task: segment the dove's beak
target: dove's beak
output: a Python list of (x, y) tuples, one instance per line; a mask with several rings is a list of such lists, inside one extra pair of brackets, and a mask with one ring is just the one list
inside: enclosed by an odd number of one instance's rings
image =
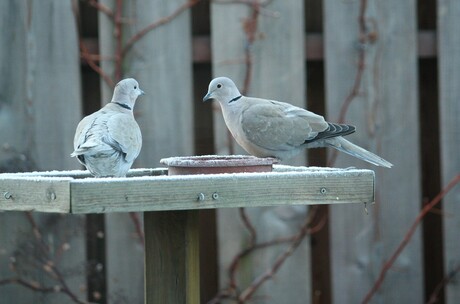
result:
[(206, 94), (203, 98), (203, 102), (205, 102), (213, 98), (212, 96), (212, 92), (210, 92)]
[(141, 95), (146, 95), (146, 93), (142, 90), (140, 90), (140, 95), (143, 96)]

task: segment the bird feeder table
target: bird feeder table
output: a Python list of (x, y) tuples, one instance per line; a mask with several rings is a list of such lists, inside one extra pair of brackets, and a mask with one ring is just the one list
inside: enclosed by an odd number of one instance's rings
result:
[[(220, 157), (215, 156), (181, 159), (166, 159), (169, 168), (143, 169), (131, 169), (126, 178), (92, 178), (87, 171), (60, 171), (0, 174), (0, 211), (28, 211), (54, 213), (85, 214), (120, 212), (144, 212), (145, 248), (145, 303), (200, 303), (199, 284), (199, 245), (198, 210), (205, 209), (272, 206), (354, 203), (374, 203), (374, 187), (375, 175), (373, 171), (360, 169), (341, 169), (310, 167), (295, 167), (272, 164), (272, 162), (251, 157)], [(203, 168), (197, 171), (196, 165)]]

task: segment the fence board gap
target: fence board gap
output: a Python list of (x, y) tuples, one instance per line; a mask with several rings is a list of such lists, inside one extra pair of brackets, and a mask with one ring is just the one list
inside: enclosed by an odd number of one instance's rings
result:
[[(329, 222), (328, 220), (323, 229), (311, 236), (311, 248), (312, 254), (311, 258), (312, 276), (312, 303), (331, 303), (331, 280), (330, 257)], [(307, 93), (308, 109), (321, 115), (325, 115), (325, 105), (324, 101), (325, 97), (324, 86), (324, 63), (321, 61), (312, 61), (308, 63), (307, 76)], [(326, 166), (326, 149), (311, 149), (308, 153), (308, 163), (312, 166)], [(325, 205), (318, 207), (317, 218), (329, 217), (329, 206)]]
[(105, 244), (105, 237), (104, 214), (90, 214), (86, 216), (86, 246), (87, 250), (86, 254), (87, 264), (87, 293), (88, 301), (103, 304), (107, 303), (107, 284), (106, 280), (107, 276)]
[[(419, 59), (420, 99), (420, 125), (421, 145), (422, 193), (422, 198), (421, 207), (440, 192), (441, 188), (440, 182), (441, 178), (439, 133), (438, 85), (432, 78), (437, 72), (437, 63), (435, 59)], [(427, 215), (424, 220), (422, 225), (423, 229), (423, 236), (425, 295), (425, 301), (429, 301), (429, 297), (438, 284), (444, 277), (443, 264), (443, 248), (442, 227), (443, 216), (442, 215), (442, 202), (436, 208), (437, 212), (433, 212)], [(444, 298), (443, 293), (439, 293), (439, 302), (442, 303)]]

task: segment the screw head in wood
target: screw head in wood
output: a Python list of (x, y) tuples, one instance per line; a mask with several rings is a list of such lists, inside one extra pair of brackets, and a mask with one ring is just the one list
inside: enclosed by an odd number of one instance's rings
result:
[(219, 198), (218, 192), (217, 194), (216, 192), (212, 194), (212, 199), (214, 200), (218, 200)]
[(197, 200), (200, 201), (204, 201), (205, 200), (205, 196), (204, 193), (199, 193), (197, 197)]
[(4, 198), (7, 199), (11, 199), (12, 198), (12, 194), (10, 192), (6, 191), (5, 193), (4, 191)]
[(369, 214), (367, 206), (367, 202), (364, 202), (364, 210), (367, 216)]

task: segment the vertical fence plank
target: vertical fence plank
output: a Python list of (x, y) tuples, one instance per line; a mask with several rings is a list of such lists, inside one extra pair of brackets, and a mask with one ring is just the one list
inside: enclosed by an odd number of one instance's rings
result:
[[(259, 15), (255, 43), (250, 46), (252, 57), (252, 75), (247, 95), (281, 100), (305, 107), (304, 17), (303, 1), (274, 1), (263, 7), (264, 14)], [(221, 4), (216, 2), (211, 5), (212, 64), (214, 77), (225, 76), (232, 78), (242, 91), (246, 68), (245, 50), (248, 46), (244, 29), (251, 15), (251, 7), (243, 4)], [(289, 259), (276, 276), (276, 280), (270, 281), (259, 290), (258, 295), (263, 297), (262, 303), (308, 303), (311, 297), (310, 266), (310, 252), (308, 238)], [(258, 241), (262, 242), (278, 237), (294, 234), (305, 217), (307, 209), (295, 207), (284, 207), (280, 208), (264, 208), (246, 209), (258, 232)], [(221, 286), (228, 284), (227, 267), (237, 252), (246, 246), (248, 239), (247, 231), (241, 226), (237, 210), (218, 210), (220, 281)], [(246, 287), (251, 280), (272, 265), (273, 261), (286, 247), (281, 246), (258, 252), (252, 260), (244, 263), (244, 270), (240, 277), (242, 287)], [(227, 131), (221, 113), (216, 109), (214, 126), (216, 153), (230, 153)], [(305, 154), (290, 162), (297, 164), (305, 164)], [(245, 153), (234, 141), (235, 153)]]
[[(101, 69), (105, 75), (112, 79), (114, 75), (115, 67), (114, 61), (116, 49), (116, 41), (114, 35), (115, 26), (113, 18), (107, 15), (105, 12), (99, 11), (98, 16), (98, 32), (99, 54), (106, 58), (110, 58), (110, 60), (101, 60), (100, 65)], [(107, 103), (110, 102), (113, 92), (113, 87), (110, 87), (108, 83), (101, 77), (100, 79), (101, 85), (101, 107)], [(99, 2), (113, 12), (116, 10), (115, 3), (116, 5), (116, 0), (100, 0)]]
[[(331, 296), (334, 303), (360, 303), (363, 296), (370, 287), (373, 280), (368, 280), (369, 274), (373, 275), (378, 267), (371, 264), (380, 262), (370, 260), (376, 250), (371, 246), (374, 234), (373, 220), (375, 208), (371, 208), (371, 214), (366, 216), (362, 206), (329, 206), (330, 218), (330, 250), (331, 272)], [(328, 120), (333, 121), (338, 119), (340, 109), (346, 97), (351, 90), (356, 72), (358, 27), (357, 20), (359, 8), (359, 1), (348, 2), (324, 1), (324, 18), (326, 93), (326, 111)], [(375, 146), (365, 130), (365, 113), (357, 107), (365, 108), (364, 102), (361, 97), (350, 108), (346, 121), (356, 125), (359, 134), (347, 137), (358, 144), (371, 150)], [(340, 155), (334, 167), (356, 165), (360, 168), (368, 166), (367, 165), (350, 157)], [(380, 187), (379, 178), (375, 186)], [(360, 141), (357, 135), (363, 138)], [(346, 164), (342, 165), (345, 160)]]
[[(331, 206), (331, 250), (333, 299), (334, 303), (359, 303), (375, 281), (383, 264), (394, 250), (415, 218), (420, 207), (420, 167), (417, 96), (416, 26), (415, 1), (367, 1), (366, 26), (369, 33), (375, 32), (377, 40), (364, 46), (366, 59), (359, 94), (352, 103), (344, 121), (357, 125), (357, 134), (348, 137), (354, 142), (378, 154), (395, 164), (392, 169), (373, 168), (377, 175), (376, 192), (377, 204), (369, 208), (370, 214), (366, 216), (363, 206)], [(340, 2), (328, 0), (324, 7), (325, 29), (327, 111), (329, 120), (338, 120), (340, 109), (347, 96), (351, 91), (358, 66), (359, 10), (364, 1)], [(423, 275), (420, 231), (418, 229), (410, 243), (398, 258), (379, 291), (374, 297), (373, 303), (423, 302)], [(359, 167), (371, 166), (350, 157), (340, 155), (335, 165), (346, 167), (352, 165)]]
[(2, 46), (9, 46), (0, 48), (0, 66), (3, 74), (9, 76), (3, 78), (0, 82), (0, 87), (2, 94), (0, 98), (0, 138), (2, 146), (0, 156), (0, 167), (2, 171), (9, 171), (22, 169), (27, 171), (32, 164), (29, 155), (24, 155), (31, 140), (31, 135), (27, 124), (21, 123), (27, 120), (26, 102), (28, 91), (24, 89), (26, 84), (27, 60), (27, 7), (26, 3), (11, 1), (4, 1), (0, 3), (0, 23), (3, 30), (0, 40)]
[[(14, 171), (27, 170), (58, 170), (79, 168), (78, 162), (68, 156), (72, 151), (73, 134), (80, 118), (80, 86), (78, 44), (74, 18), (70, 1), (49, 0), (37, 2), (4, 1), (1, 5), (3, 32), (0, 39), (3, 46), (0, 54), (2, 70), (7, 76), (1, 81), (2, 99), (0, 105), (1, 145), (7, 151), (1, 155), (7, 158), (8, 166), (2, 170)], [(85, 268), (85, 247), (82, 216), (32, 215), (45, 241), (51, 249), (50, 258), (63, 275), (72, 292), (83, 301), (87, 297), (83, 287), (86, 283)], [(0, 278), (15, 276), (7, 267), (11, 256), (16, 256), (17, 268), (25, 278), (34, 281), (43, 286), (60, 285), (57, 281), (51, 279), (46, 270), (42, 256), (37, 246), (38, 240), (25, 213), (2, 213), (0, 217), (0, 240), (2, 238)], [(61, 303), (69, 301), (68, 297), (61, 293), (37, 293), (20, 286), (9, 285), (0, 287), (3, 300), (8, 302)]]
[[(3, 125), (0, 133), (3, 143), (8, 144), (1, 158), (14, 152), (25, 153), (27, 149), (32, 154), (23, 156), (30, 158), (29, 162), (34, 162), (40, 170), (78, 168), (77, 163), (69, 156), (73, 148), (73, 136), (80, 117), (80, 84), (78, 46), (73, 15), (70, 3), (49, 0), (39, 4), (14, 4), (6, 5), (3, 11), (7, 16), (3, 18), (4, 28), (11, 28), (11, 37), (3, 35), (5, 45), (10, 46), (1, 50), (4, 59), (5, 71), (8, 75), (2, 83), (6, 94), (2, 106), (1, 121)], [(17, 18), (12, 18), (8, 12), (19, 14)], [(19, 121), (26, 121), (23, 126)], [(10, 19), (16, 19), (15, 23)]]
[[(226, 76), (234, 80), (235, 84), (242, 90), (245, 71), (245, 62), (244, 52), (246, 37), (242, 28), (244, 20), (249, 14), (249, 10), (245, 5), (225, 4), (217, 4), (213, 3), (211, 6), (211, 39), (213, 77)], [(217, 154), (229, 154), (233, 147), (235, 154), (245, 154), (244, 150), (235, 141), (228, 132), (220, 110), (220, 106), (217, 102), (213, 102), (212, 106), (214, 110), (214, 136), (215, 150)]]
[[(460, 26), (460, 5), (459, 1), (443, 0), (438, 0), (438, 53), (440, 93), (440, 123), (441, 145), (442, 185), (446, 185), (454, 176), (460, 172), (460, 134), (458, 128), (460, 113), (460, 90), (459, 86), (460, 72), (460, 38), (457, 33)], [(449, 215), (443, 217), (444, 227), (444, 271), (446, 275), (452, 273), (460, 264), (460, 246), (458, 234), (460, 227), (460, 190), (458, 186), (443, 199), (443, 214)], [(460, 297), (460, 287), (458, 283), (453, 282), (446, 286), (446, 303), (456, 303)], [(458, 270), (455, 277), (459, 277)]]
[[(143, 148), (133, 167), (155, 167), (159, 165), (159, 160), (163, 157), (194, 154), (193, 122), (192, 63), (190, 13), (187, 9), (171, 20), (148, 33), (135, 43), (128, 53), (123, 64), (123, 77), (135, 77), (146, 94), (139, 98), (134, 110), (136, 118), (140, 126), (143, 137)], [(121, 251), (116, 248), (137, 248), (139, 244), (135, 234), (135, 227), (126, 214), (111, 214), (106, 216), (108, 290), (109, 296), (126, 299), (131, 303), (141, 303), (143, 298), (143, 252), (137, 249), (134, 253), (129, 250)], [(124, 43), (147, 26), (173, 13), (187, 1), (183, 0), (165, 1), (155, 0), (124, 1), (121, 16), (130, 22), (124, 24), (122, 39)], [(100, 49), (102, 54), (110, 56), (115, 53), (114, 23), (105, 14), (100, 13)], [(103, 94), (104, 103), (109, 101), (112, 93), (104, 83)], [(113, 62), (106, 62), (101, 66), (111, 75), (114, 70)], [(103, 0), (104, 4), (116, 11), (116, 0)], [(118, 267), (122, 263), (132, 265), (127, 268)]]
[[(26, 107), (27, 91), (21, 87), (25, 85), (27, 66), (27, 30), (26, 22), (27, 18), (27, 6), (25, 2), (3, 1), (0, 5), (0, 18), (1, 28), (5, 29), (0, 37), (1, 46), (9, 45), (0, 49), (0, 62), (1, 70), (10, 77), (0, 80), (0, 89), (3, 94), (0, 100), (0, 137), (2, 148), (2, 153), (0, 153), (1, 170), (13, 172), (20, 170), (32, 170), (32, 163), (28, 160), (27, 147), (30, 142), (30, 135), (26, 117), (27, 117)], [(17, 237), (22, 233), (29, 230), (25, 218), (21, 214), (11, 213), (0, 213), (0, 279), (14, 276), (10, 268), (11, 258), (20, 242)], [(2, 298), (7, 302), (39, 302), (41, 298), (39, 294), (24, 290), (21, 286), (8, 285), (0, 287)]]
[(81, 118), (81, 104), (80, 64), (77, 33), (71, 3), (53, 0), (47, 0), (40, 3), (34, 3), (32, 9), (32, 16), (29, 39), (30, 57), (29, 67), (31, 76), (32, 104), (34, 118), (33, 122), (34, 136), (34, 148), (37, 152), (34, 157), (41, 170), (79, 168), (78, 162), (69, 156), (73, 149), (73, 138), (77, 124)]
[[(160, 159), (165, 157), (192, 154), (194, 145), (193, 124), (192, 62), (190, 11), (186, 10), (168, 23), (163, 25), (152, 31), (136, 43), (128, 55), (126, 69), (126, 75), (138, 78), (146, 93), (142, 100), (136, 105), (137, 118), (143, 134), (143, 146), (137, 165), (150, 167), (158, 165)], [(183, 0), (166, 1), (156, 0), (137, 0), (131, 4), (133, 19), (137, 21), (132, 27), (128, 27), (125, 36), (130, 37), (146, 26), (162, 18), (170, 15), (187, 1)]]
[[(111, 214), (106, 214), (105, 220), (106, 260), (106, 268), (107, 278), (106, 283), (108, 303), (143, 303), (144, 299), (144, 247), (140, 238), (136, 231), (136, 224), (128, 214), (124, 213), (115, 213)], [(143, 228), (142, 214), (136, 213), (133, 215), (139, 219), (138, 228)]]

